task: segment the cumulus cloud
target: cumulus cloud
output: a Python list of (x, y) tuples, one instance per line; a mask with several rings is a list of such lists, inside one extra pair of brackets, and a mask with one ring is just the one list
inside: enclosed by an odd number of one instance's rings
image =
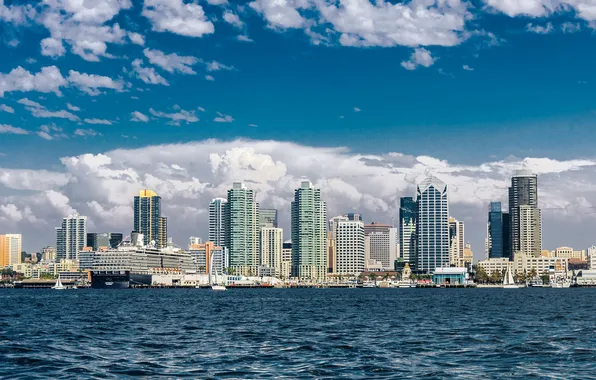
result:
[(205, 78), (207, 81), (215, 81), (215, 78), (214, 77), (210, 75), (206, 75)]
[(39, 103), (30, 100), (26, 98), (23, 98), (18, 101), (18, 103), (24, 105), (27, 110), (36, 118), (62, 118), (74, 121), (80, 120), (77, 116), (65, 110), (55, 111), (50, 111), (44, 106)]
[(132, 63), (133, 68), (133, 72), (136, 76), (139, 79), (145, 83), (150, 84), (159, 84), (169, 86), (167, 80), (157, 73), (155, 69), (151, 67), (143, 67), (143, 61), (140, 59), (135, 59)]
[(239, 41), (246, 42), (254, 42), (249, 36), (245, 35), (239, 35), (235, 38)]
[(76, 136), (89, 137), (93, 137), (101, 134), (96, 131), (92, 129), (77, 129), (74, 131), (74, 135)]
[[(257, 199), (263, 207), (279, 208), (281, 226), (289, 232), (289, 209), (294, 189), (299, 186), (301, 178), (306, 177), (322, 189), (323, 198), (328, 202), (329, 216), (351, 211), (363, 213), (367, 221), (373, 220), (389, 222), (398, 214), (399, 196), (414, 196), (416, 184), (432, 173), (449, 185), (450, 212), (458, 219), (466, 217), (466, 237), (473, 242), (477, 254), (481, 255), (486, 226), (486, 207), (490, 201), (506, 201), (510, 177), (516, 169), (527, 168), (539, 174), (539, 203), (544, 212), (545, 228), (571, 224), (585, 232), (587, 242), (589, 229), (596, 214), (586, 204), (596, 204), (596, 159), (555, 160), (546, 158), (511, 159), (464, 165), (454, 164), (436, 157), (407, 155), (398, 153), (372, 155), (355, 153), (344, 148), (312, 147), (287, 142), (234, 140), (225, 142), (209, 140), (200, 142), (151, 146), (135, 149), (119, 149), (99, 154), (85, 154), (61, 158), (61, 166), (50, 172), (21, 169), (0, 169), (0, 183), (9, 190), (0, 194), (0, 205), (14, 204), (19, 211), (29, 206), (38, 220), (46, 220), (48, 227), (39, 230), (22, 220), (21, 229), (27, 233), (35, 232), (41, 247), (54, 239), (52, 227), (72, 209), (88, 216), (100, 230), (129, 231), (132, 221), (132, 198), (140, 189), (150, 188), (162, 196), (163, 214), (167, 216), (175, 242), (182, 243), (197, 233), (205, 235), (208, 203), (212, 198), (225, 196), (233, 181), (243, 181), (257, 192)], [(553, 234), (545, 233), (546, 245), (552, 244)], [(580, 240), (583, 233), (579, 232), (574, 237)], [(29, 189), (26, 194), (15, 189)], [(0, 230), (8, 226), (0, 222)], [(118, 213), (116, 219), (110, 212)]]
[(224, 21), (236, 27), (237, 28), (242, 28), (244, 24), (236, 13), (229, 11), (225, 11), (223, 15), (223, 17)]
[(8, 105), (0, 104), (0, 111), (2, 111), (13, 114), (14, 113), (14, 109)]
[(62, 40), (49, 37), (42, 40), (41, 43), (41, 54), (45, 56), (49, 56), (55, 58), (64, 55), (65, 49)]
[(210, 61), (212, 62), (207, 62), (206, 65), (208, 71), (215, 71), (228, 70), (232, 70), (236, 69), (232, 66), (229, 66), (216, 61)]
[(190, 67), (194, 65), (198, 62), (197, 58), (190, 56), (180, 56), (175, 53), (170, 54), (166, 54), (158, 50), (147, 49), (144, 49), (144, 54), (151, 63), (158, 66), (171, 73), (177, 72), (185, 74), (196, 74), (196, 72)]
[(142, 13), (145, 17), (149, 19), (152, 25), (152, 30), (160, 32), (169, 32), (185, 36), (194, 37), (201, 37), (206, 34), (210, 34), (214, 33), (214, 27), (213, 22), (209, 21), (201, 5), (194, 3), (185, 3), (181, 0), (145, 0)]
[(416, 48), (408, 61), (402, 61), (401, 66), (408, 70), (415, 70), (418, 66), (429, 67), (433, 65), (436, 59), (431, 55), (430, 51), (423, 48)]
[(68, 109), (75, 112), (80, 111), (80, 108), (69, 103), (66, 104), (66, 105)]
[(563, 33), (575, 33), (580, 31), (581, 29), (581, 25), (578, 23), (566, 22), (561, 24), (561, 29)]
[(475, 70), (471, 67), (467, 65), (463, 65), (463, 69), (467, 71), (473, 71)]
[(217, 112), (217, 114), (218, 116), (213, 119), (214, 122), (225, 123), (230, 123), (234, 121), (235, 120), (231, 117), (233, 116), (223, 114), (219, 112)]
[(552, 23), (548, 22), (545, 26), (537, 25), (530, 23), (527, 24), (526, 29), (527, 31), (538, 34), (547, 34), (551, 33), (554, 29)]
[(131, 119), (129, 120), (136, 122), (147, 122), (149, 121), (149, 117), (138, 111), (135, 111), (131, 113)]
[(195, 111), (180, 110), (174, 113), (166, 113), (155, 110), (151, 108), (149, 111), (152, 115), (161, 118), (166, 118), (171, 120), (168, 124), (176, 125), (180, 125), (180, 122), (184, 121), (186, 124), (193, 123), (199, 121), (199, 119), (196, 115)]
[(49, 141), (59, 139), (65, 139), (69, 137), (64, 133), (62, 128), (57, 127), (57, 126), (53, 124), (51, 125), (42, 125), (36, 133), (40, 137), (45, 140)]
[(112, 125), (113, 123), (109, 120), (94, 118), (85, 118), (84, 121), (85, 123), (92, 124), (108, 125)]
[(4, 4), (4, 0), (0, 4), (0, 21), (1, 21), (18, 26), (27, 24), (35, 18), (37, 14), (34, 4), (21, 5), (17, 5), (13, 4), (12, 5)]
[(0, 97), (3, 97), (6, 92), (20, 91), (21, 92), (36, 91), (44, 93), (54, 93), (61, 97), (60, 89), (68, 84), (66, 79), (62, 75), (56, 66), (43, 67), (38, 73), (33, 74), (20, 66), (10, 71), (7, 75), (0, 73)]
[(29, 134), (29, 132), (19, 127), (14, 127), (10, 125), (2, 124), (0, 124), (0, 134), (13, 134), (24, 135)]
[(123, 91), (123, 83), (119, 81), (116, 81), (109, 77), (92, 74), (80, 73), (71, 69), (69, 72), (68, 81), (83, 91), (93, 96), (101, 94), (101, 89), (111, 89), (119, 92)]
[(137, 45), (144, 46), (145, 42), (145, 40), (144, 36), (138, 33), (134, 32), (128, 32), (128, 37), (132, 43), (136, 44)]

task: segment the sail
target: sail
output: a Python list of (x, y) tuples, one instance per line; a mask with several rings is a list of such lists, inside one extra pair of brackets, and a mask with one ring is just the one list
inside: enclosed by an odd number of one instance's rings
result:
[(508, 282), (509, 284), (513, 284), (515, 283), (512, 272), (511, 270), (508, 270)]

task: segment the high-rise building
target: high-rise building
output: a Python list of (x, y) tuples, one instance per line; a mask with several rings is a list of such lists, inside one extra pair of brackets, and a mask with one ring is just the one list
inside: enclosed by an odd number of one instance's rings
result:
[(399, 224), (399, 258), (410, 264), (411, 269), (415, 269), (417, 262), (416, 256), (417, 248), (416, 225), (417, 227), (417, 205), (415, 200), (411, 197), (400, 197)]
[(285, 242), (282, 244), (281, 271), (280, 277), (283, 279), (289, 279), (292, 275), (292, 242)]
[(519, 242), (520, 244), (518, 252), (522, 252), (528, 255), (540, 256), (542, 249), (541, 241), (542, 239), (541, 210), (537, 208), (527, 205), (518, 206), (519, 214)]
[(5, 234), (0, 236), (0, 269), (9, 266), (13, 266), (22, 263), (22, 234)]
[(42, 248), (41, 254), (42, 254), (41, 260), (47, 262), (56, 260), (56, 248), (49, 246), (45, 246), (47, 247)]
[(382, 263), (383, 270), (390, 270), (394, 268), (394, 263), (397, 258), (397, 229), (391, 225), (378, 223), (372, 223), (364, 226), (366, 240), (365, 255), (365, 260), (373, 260)]
[(310, 181), (302, 181), (300, 188), (295, 190), (294, 200), (291, 205), (291, 224), (292, 258), (293, 276), (301, 279), (316, 280), (324, 280), (328, 269), (327, 265), (326, 238), (326, 204), (321, 198), (321, 193), (320, 189), (314, 187)]
[(78, 260), (79, 254), (86, 245), (87, 231), (87, 216), (71, 215), (63, 219), (61, 227), (56, 228), (56, 258), (58, 261), (67, 260)]
[(86, 243), (86, 247), (91, 247), (95, 251), (99, 250), (100, 247), (109, 248), (116, 248), (122, 242), (123, 238), (123, 233), (87, 233)]
[(421, 272), (432, 273), (437, 268), (448, 266), (449, 260), (450, 247), (449, 240), (449, 221), (448, 192), (447, 185), (437, 178), (432, 175), (417, 186), (417, 203), (418, 207), (417, 234), (418, 243), (417, 250), (417, 264), (416, 269)]
[(328, 230), (326, 240), (327, 244), (326, 248), (327, 256), (327, 274), (334, 274), (337, 266), (336, 259), (336, 246), (335, 233)]
[(348, 220), (353, 221), (363, 221), (363, 217), (362, 214), (356, 213), (347, 213), (342, 216), (346, 217)]
[(357, 276), (364, 271), (365, 265), (365, 238), (364, 225), (362, 221), (349, 220), (347, 221), (341, 221), (337, 224), (336, 235), (336, 262), (337, 267), (335, 273), (339, 275), (350, 275)]
[[(518, 170), (515, 175), (511, 178), (511, 187), (509, 187), (509, 218), (510, 260), (513, 260), (513, 256), (516, 252), (521, 251), (521, 234), (523, 233), (526, 237), (530, 235), (535, 236), (542, 235), (535, 231), (521, 231), (521, 212), (520, 207), (527, 206), (530, 208), (538, 209), (537, 176), (530, 171), (526, 170)], [(525, 225), (530, 227), (540, 225), (541, 221), (526, 221)], [(532, 212), (532, 217), (539, 217), (540, 212)], [(531, 214), (526, 210), (526, 217)]]
[(464, 221), (459, 221), (454, 218), (449, 218), (449, 225), (450, 247), (450, 257), (449, 262), (450, 266), (461, 267), (463, 266), (464, 254), (465, 243), (464, 234)]
[(278, 211), (275, 209), (259, 209), (259, 224), (260, 228), (278, 228)]
[(160, 216), (158, 220), (158, 239), (156, 245), (159, 248), (164, 248), (169, 245), (170, 240), (168, 240), (168, 238), (167, 217), (161, 216)]
[(276, 277), (280, 276), (282, 267), (283, 230), (281, 228), (269, 227), (262, 227), (260, 231), (261, 267), (268, 268)]
[(209, 241), (213, 242), (217, 246), (224, 246), (225, 229), (225, 225), (224, 210), (227, 199), (221, 198), (215, 198), (210, 202), (209, 207)]
[[(138, 196), (134, 196), (134, 231), (143, 234), (143, 241), (144, 245), (150, 245), (153, 241), (156, 247), (165, 247), (167, 243), (167, 223), (160, 221), (161, 215), (161, 197), (151, 190), (141, 190)], [(165, 231), (162, 227), (166, 226)], [(161, 222), (162, 228), (160, 229)]]
[(230, 266), (234, 273), (242, 275), (257, 275), (260, 262), (259, 235), (258, 217), (259, 211), (259, 205), (256, 201), (256, 195), (254, 191), (248, 189), (242, 182), (235, 182), (227, 194), (227, 202), (224, 206), (224, 246), (228, 249)]
[(502, 211), (502, 207), (501, 202), (491, 202), (489, 206), (486, 245), (486, 254), (487, 258), (495, 258), (510, 257), (509, 252), (510, 245), (509, 242), (509, 214)]

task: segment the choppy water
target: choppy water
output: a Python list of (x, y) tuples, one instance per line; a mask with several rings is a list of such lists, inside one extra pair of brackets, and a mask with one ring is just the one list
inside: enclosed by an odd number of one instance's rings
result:
[(373, 289), (231, 290), (227, 292), (172, 289), (104, 291), (80, 289), (60, 292), (49, 290), (0, 290), (0, 378), (158, 378), (362, 378), (546, 378), (583, 379), (596, 377), (596, 289)]

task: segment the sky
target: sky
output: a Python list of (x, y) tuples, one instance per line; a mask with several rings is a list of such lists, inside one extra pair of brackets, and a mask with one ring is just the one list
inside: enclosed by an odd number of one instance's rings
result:
[(563, 245), (583, 250), (596, 242), (593, 232), (596, 177), (594, 85), (596, 10), (593, 0), (422, 0), (400, 1), (362, 0), (142, 0), (50, 0), (34, 2), (0, 0), (0, 233), (22, 233), (24, 250), (33, 251), (55, 243), (55, 229), (66, 215), (76, 212), (89, 218), (88, 232), (130, 232), (132, 228), (132, 200), (140, 189), (150, 188), (162, 196), (163, 214), (168, 217), (169, 233), (178, 245), (186, 246), (189, 236), (207, 237), (207, 205), (212, 198), (225, 196), (233, 181), (243, 181), (256, 192), (262, 208), (279, 208), (280, 224), (289, 240), (289, 210), (294, 190), (305, 177), (321, 188), (331, 216), (348, 212), (362, 212), (365, 222), (397, 220), (399, 197), (415, 195), (416, 185), (432, 174), (448, 184), (451, 216), (465, 222), (465, 239), (470, 242), (476, 259), (483, 258), (488, 202), (505, 201), (510, 177), (518, 169), (532, 169), (539, 177), (539, 204), (543, 211), (543, 247), (550, 250)]

